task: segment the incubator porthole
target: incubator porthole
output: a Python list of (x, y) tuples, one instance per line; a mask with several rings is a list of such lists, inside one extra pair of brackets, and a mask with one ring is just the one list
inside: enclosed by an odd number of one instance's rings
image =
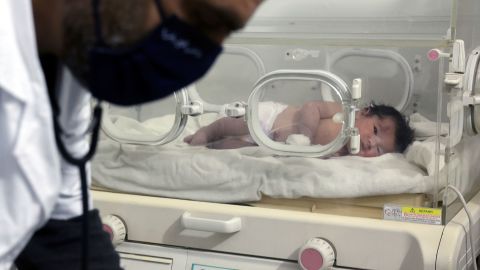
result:
[(347, 82), (357, 77), (366, 78), (362, 100), (362, 103), (367, 104), (373, 101), (378, 104), (385, 104), (393, 106), (399, 111), (404, 112), (410, 104), (413, 94), (414, 78), (412, 69), (406, 59), (400, 54), (392, 50), (361, 48), (363, 49), (341, 49), (332, 53), (330, 61), (329, 70), (338, 75)]
[(180, 111), (181, 106), (188, 103), (186, 90), (183, 89), (170, 96), (155, 102), (148, 103), (136, 106), (132, 110), (132, 107), (121, 107), (110, 104), (104, 104), (104, 117), (102, 117), (102, 129), (105, 134), (115, 141), (122, 143), (127, 143), (141, 145), (159, 145), (168, 143), (176, 139), (183, 130), (187, 121), (187, 115), (182, 114)]
[[(266, 75), (257, 82), (252, 93), (249, 98), (247, 116), (248, 128), (254, 142), (272, 152), (279, 155), (312, 156), (326, 156), (335, 154), (339, 150), (343, 149), (351, 134), (349, 130), (354, 127), (354, 103), (348, 85), (336, 75), (327, 71), (317, 70), (277, 70)], [(333, 114), (329, 117), (337, 119), (337, 124), (327, 124), (327, 120), (317, 121), (309, 118), (315, 117), (315, 113), (322, 107), (337, 108), (338, 112), (343, 112), (342, 117), (337, 117)], [(321, 132), (322, 136), (317, 136), (317, 132), (322, 128), (322, 123), (332, 128), (330, 133)], [(291, 95), (294, 90), (295, 95)]]

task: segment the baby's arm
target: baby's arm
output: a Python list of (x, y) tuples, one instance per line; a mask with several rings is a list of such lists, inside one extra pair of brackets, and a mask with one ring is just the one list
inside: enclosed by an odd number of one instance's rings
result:
[(192, 135), (185, 137), (184, 141), (192, 145), (203, 145), (208, 143), (214, 141), (230, 136), (240, 136), (249, 134), (247, 123), (245, 122), (243, 118), (235, 118), (225, 117), (217, 120), (213, 122), (209, 125), (201, 128), (196, 132)]
[(335, 102), (317, 101), (311, 101), (306, 103), (302, 106), (298, 112), (296, 121), (298, 124), (298, 132), (310, 138), (312, 142), (315, 137), (320, 120), (325, 119), (330, 119), (337, 113), (342, 111), (341, 105)]

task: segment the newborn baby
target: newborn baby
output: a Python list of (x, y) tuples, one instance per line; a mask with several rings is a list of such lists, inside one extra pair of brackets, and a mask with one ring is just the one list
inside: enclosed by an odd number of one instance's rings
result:
[[(259, 116), (263, 130), (273, 141), (285, 142), (291, 134), (301, 134), (307, 137), (311, 144), (325, 145), (334, 140), (337, 136), (341, 129), (341, 124), (332, 119), (334, 115), (342, 111), (341, 103), (318, 101), (307, 102), (301, 106), (291, 106), (271, 101), (259, 103)], [(403, 115), (391, 106), (373, 104), (362, 109), (356, 113), (355, 126), (359, 129), (360, 139), (360, 151), (357, 155), (367, 157), (372, 157), (392, 152), (403, 152), (412, 141), (414, 132), (409, 126)], [(241, 118), (224, 117), (213, 122), (209, 125), (201, 128), (192, 135), (185, 137), (184, 141), (192, 145), (206, 145), (210, 148), (221, 149), (229, 149), (256, 145), (249, 135), (247, 123)], [(337, 152), (337, 155), (348, 155), (349, 151), (346, 146)]]

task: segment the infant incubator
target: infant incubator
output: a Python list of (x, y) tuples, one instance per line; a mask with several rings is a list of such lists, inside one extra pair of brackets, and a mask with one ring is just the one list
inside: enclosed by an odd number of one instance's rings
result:
[[(480, 159), (480, 124), (478, 111), (480, 32), (480, 2), (473, 0), (430, 0), (410, 2), (395, 0), (281, 0), (265, 0), (245, 28), (228, 39), (222, 54), (208, 74), (198, 82), (163, 100), (133, 107), (122, 107), (106, 104), (97, 154), (92, 164), (93, 198), (111, 232), (126, 269), (472, 269), (480, 248), (480, 169), (477, 165)], [(415, 132), (414, 142), (402, 153), (388, 153), (374, 157), (357, 156), (362, 138), (356, 123), (358, 114), (372, 102), (391, 106), (405, 115)], [(286, 108), (299, 108), (310, 102), (338, 103), (340, 109), (328, 117), (338, 128), (326, 143), (315, 143), (296, 128), (301, 123), (297, 118), (291, 126), (278, 128), (275, 121)], [(212, 149), (217, 140), (200, 145), (189, 145), (183, 139), (217, 120), (227, 117), (240, 122), (248, 132), (241, 139), (252, 143), (246, 147), (226, 149)], [(293, 131), (283, 140), (276, 140), (273, 133), (289, 127)], [(347, 149), (346, 155), (337, 155), (341, 149)], [(459, 196), (466, 200), (465, 211)]]

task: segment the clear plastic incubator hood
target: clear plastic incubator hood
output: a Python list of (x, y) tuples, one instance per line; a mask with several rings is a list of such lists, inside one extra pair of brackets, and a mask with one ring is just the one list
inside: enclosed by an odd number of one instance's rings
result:
[[(93, 197), (107, 223), (125, 233), (116, 242), (126, 269), (468, 269), (472, 268), (479, 250), (480, 224), (480, 106), (480, 2), (475, 0), (425, 0), (419, 1), (381, 0), (265, 0), (244, 29), (226, 40), (224, 51), (208, 74), (199, 81), (163, 100), (133, 107), (118, 107), (107, 103), (97, 155), (92, 165)], [(466, 201), (467, 215), (460, 196)]]

